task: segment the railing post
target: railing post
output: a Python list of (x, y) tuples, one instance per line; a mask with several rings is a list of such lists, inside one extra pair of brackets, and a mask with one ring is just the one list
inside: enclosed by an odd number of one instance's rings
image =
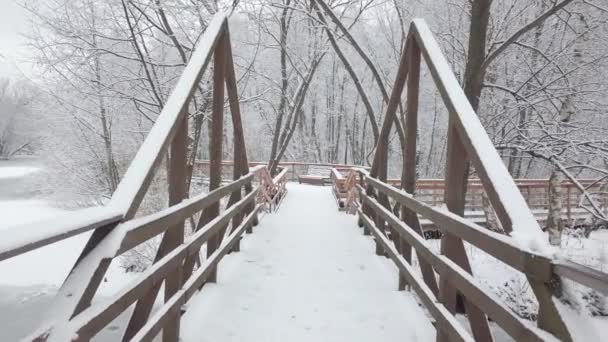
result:
[[(405, 144), (403, 152), (403, 160), (401, 180), (401, 188), (407, 192), (413, 194), (415, 193), (416, 171), (416, 149), (418, 114), (419, 89), (420, 67), (420, 50), (412, 36), (406, 43), (410, 45), (406, 51), (407, 69), (408, 67), (407, 86), (406, 109), (404, 121), (405, 123)], [(420, 228), (417, 214), (401, 205), (400, 215), (402, 220), (415, 230), (419, 232)], [(398, 250), (410, 264), (411, 262), (411, 246), (400, 236)], [(398, 289), (405, 290), (408, 282), (400, 271)]]
[(538, 327), (551, 333), (557, 337), (562, 341), (569, 342), (573, 341), (571, 336), (553, 300), (562, 296), (561, 280), (557, 275), (548, 283), (541, 282), (529, 276), (527, 278), (539, 304), (539, 309), (537, 323)]
[[(236, 77), (230, 39), (230, 34), (227, 25), (224, 34), (226, 56), (225, 69), (225, 79), (227, 94), (229, 101), (233, 128), (234, 144), (233, 178), (236, 180), (240, 177), (249, 173), (249, 164), (247, 154), (241, 115)], [(253, 202), (245, 207), (244, 212), (236, 216), (232, 223), (232, 227), (237, 227), (240, 223), (243, 217), (254, 210), (255, 203)], [(252, 233), (252, 225), (258, 224), (258, 218), (256, 213), (252, 224), (246, 227), (246, 233)], [(245, 185), (245, 191), (247, 194), (254, 190), (251, 182)], [(232, 203), (236, 203), (241, 197), (241, 192), (239, 188), (239, 193), (234, 195), (234, 199), (231, 198)], [(235, 244), (234, 251), (240, 250), (240, 237)]]
[[(454, 113), (451, 112), (448, 129), (447, 152), (444, 200), (448, 210), (460, 216), (464, 216), (466, 188), (467, 189), (468, 168), (467, 153), (453, 121)], [(477, 341), (493, 341), (485, 314), (477, 307), (462, 297), (450, 283), (449, 279), (445, 277), (440, 277), (439, 299), (451, 312), (455, 312), (459, 300), (463, 300), (474, 336)], [(441, 237), (441, 252), (465, 270), (472, 274), (471, 269), (462, 240), (446, 232)], [(438, 330), (437, 341), (448, 341), (447, 336), (442, 332)]]
[[(209, 149), (210, 155), (210, 170), (209, 191), (216, 189), (220, 186), (222, 177), (223, 136), (224, 92), (226, 53), (225, 25), (214, 52), (213, 89), (211, 132)], [(216, 202), (203, 211), (201, 218), (202, 226), (220, 214), (220, 203)], [(207, 245), (207, 257), (211, 256), (218, 247), (220, 243), (218, 233), (208, 238)], [(207, 282), (216, 282), (217, 271), (215, 268), (208, 277)]]
[[(188, 116), (184, 115), (170, 147), (169, 172), (168, 176), (169, 180), (169, 206), (179, 203), (186, 198), (188, 192), (187, 185), (187, 157), (188, 135)], [(172, 296), (180, 290), (183, 282), (183, 269), (180, 263), (176, 268), (165, 280), (165, 302), (169, 301)], [(167, 246), (165, 254), (174, 249), (184, 242), (184, 221), (180, 222), (166, 231)], [(180, 320), (181, 312), (178, 311), (171, 320), (168, 321), (163, 328), (163, 342), (170, 342), (179, 340)]]
[[(406, 49), (406, 56), (408, 68), (407, 85), (407, 101), (405, 123), (405, 148), (403, 152), (403, 160), (401, 186), (408, 193), (414, 194), (416, 189), (416, 165), (418, 109), (421, 54), (418, 44), (412, 36), (408, 41), (410, 49)], [(431, 265), (423, 258), (418, 257), (424, 280), (428, 287), (437, 295), (438, 290), (434, 272)], [(414, 212), (401, 205), (401, 220), (403, 221), (421, 236), (423, 236), (423, 234), (417, 213)], [(399, 238), (399, 250), (406, 260), (411, 263), (411, 247), (403, 238)], [(400, 273), (398, 290), (405, 290), (406, 286), (405, 277)]]

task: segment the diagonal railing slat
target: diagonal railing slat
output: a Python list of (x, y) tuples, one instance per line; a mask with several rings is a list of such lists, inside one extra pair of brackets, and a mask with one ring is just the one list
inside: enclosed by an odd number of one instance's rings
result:
[(181, 120), (186, 114), (190, 99), (194, 93), (199, 82), (208, 65), (219, 36), (227, 21), (226, 15), (221, 12), (216, 14), (206, 29), (199, 43), (161, 112), (122, 179), (112, 197), (110, 206), (119, 208), (124, 211), (126, 220), (132, 218), (137, 210), (141, 201), (154, 174), (155, 169), (172, 139)]

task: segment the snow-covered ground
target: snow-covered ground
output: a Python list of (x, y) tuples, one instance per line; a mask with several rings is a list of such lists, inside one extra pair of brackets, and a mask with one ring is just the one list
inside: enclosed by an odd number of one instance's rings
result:
[(188, 341), (370, 341), (434, 341), (435, 333), (430, 321), (409, 292), (397, 292), (397, 274), (384, 258), (377, 257), (371, 240), (360, 233), (354, 216), (338, 213), (329, 187), (318, 187), (288, 183), (289, 193), (277, 213), (266, 215), (252, 235), (244, 236), (240, 252), (229, 255), (219, 264), (218, 283), (206, 285), (201, 292), (191, 300), (182, 323), (182, 341)]
[[(51, 301), (54, 294), (65, 278), (88, 239), (91, 233), (85, 233), (62, 241), (0, 262), (0, 319), (2, 323), (1, 341), (14, 341), (30, 332), (44, 316), (45, 311)], [(23, 196), (15, 196), (19, 199), (10, 200), (4, 193), (0, 201), (0, 213), (2, 220), (0, 227), (0, 237), (17, 224), (37, 221), (61, 215), (68, 215), (69, 211), (54, 207), (43, 199), (28, 199)], [(7, 166), (0, 164), (0, 185), (14, 183), (18, 185), (21, 179), (34, 177), (41, 169), (30, 165), (23, 166), (12, 163)], [(113, 293), (130, 279), (131, 275), (127, 275), (118, 267), (117, 263), (113, 263), (98, 293), (101, 297)], [(103, 336), (114, 336), (110, 333), (116, 328), (112, 328), (103, 333), (102, 340), (109, 341), (115, 340), (115, 336), (111, 338), (103, 338)]]

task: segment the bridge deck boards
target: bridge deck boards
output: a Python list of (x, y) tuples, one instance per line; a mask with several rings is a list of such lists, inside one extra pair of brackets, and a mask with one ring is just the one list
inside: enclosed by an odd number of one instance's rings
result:
[(355, 217), (337, 211), (329, 187), (318, 187), (288, 183), (289, 193), (278, 213), (266, 216), (252, 234), (245, 237), (239, 253), (229, 255), (220, 265), (217, 284), (208, 284), (191, 302), (182, 322), (182, 341), (327, 341), (433, 341), (435, 333), (429, 320), (408, 292), (397, 292), (397, 276), (395, 267), (385, 259), (375, 256), (372, 241), (358, 230)]

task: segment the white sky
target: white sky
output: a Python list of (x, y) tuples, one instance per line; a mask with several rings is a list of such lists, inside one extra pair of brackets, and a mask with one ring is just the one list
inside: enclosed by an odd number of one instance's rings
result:
[(26, 13), (21, 7), (16, 4), (15, 0), (0, 0), (0, 76), (15, 76), (27, 71), (29, 67), (27, 63), (23, 63), (23, 56), (27, 56), (27, 50), (23, 45), (23, 38), (20, 36), (20, 32), (24, 31), (27, 27)]

